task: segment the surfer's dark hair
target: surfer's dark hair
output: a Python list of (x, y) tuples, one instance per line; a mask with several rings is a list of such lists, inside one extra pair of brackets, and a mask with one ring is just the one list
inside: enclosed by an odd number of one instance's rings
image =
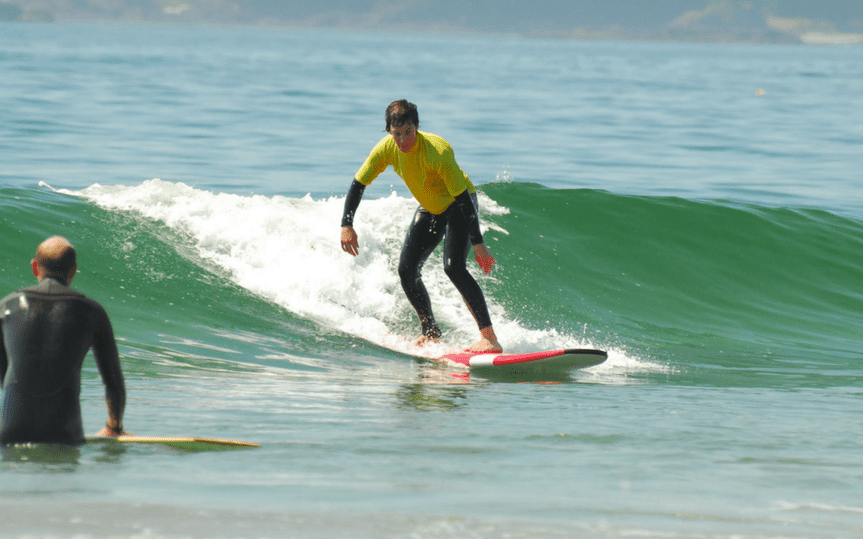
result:
[(386, 131), (389, 132), (392, 126), (398, 127), (407, 124), (419, 125), (417, 106), (403, 99), (392, 102), (387, 108), (385, 113), (386, 127)]

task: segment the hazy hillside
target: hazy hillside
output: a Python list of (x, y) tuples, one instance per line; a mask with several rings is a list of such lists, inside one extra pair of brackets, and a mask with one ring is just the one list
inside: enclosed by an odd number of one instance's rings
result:
[(620, 39), (664, 39), (694, 41), (816, 42), (863, 42), (863, 9), (857, 3), (844, 0), (664, 0), (657, 2), (638, 0), (606, 0), (602, 2), (582, 0), (321, 0), (315, 2), (292, 0), (0, 0), (0, 21), (80, 21), (85, 20), (170, 22), (198, 24), (229, 24), (353, 28), (399, 31), (511, 33), (530, 36)]

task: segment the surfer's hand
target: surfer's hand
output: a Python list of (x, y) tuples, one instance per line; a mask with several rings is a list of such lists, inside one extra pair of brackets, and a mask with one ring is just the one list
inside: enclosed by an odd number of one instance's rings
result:
[(343, 251), (356, 257), (358, 253), (358, 237), (353, 227), (349, 226), (345, 226), (341, 228), (341, 246)]
[(484, 243), (473, 245), (474, 254), (477, 262), (486, 275), (487, 274), (491, 273), (496, 263), (495, 259), (488, 250)]

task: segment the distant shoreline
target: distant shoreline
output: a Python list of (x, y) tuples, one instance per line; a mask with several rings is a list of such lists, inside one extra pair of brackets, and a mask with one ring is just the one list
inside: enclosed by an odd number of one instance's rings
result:
[(361, 17), (353, 18), (344, 13), (321, 14), (305, 20), (290, 20), (268, 17), (245, 21), (216, 14), (209, 18), (200, 15), (192, 17), (188, 3), (145, 14), (132, 10), (116, 13), (113, 17), (91, 12), (74, 12), (57, 15), (42, 9), (28, 9), (0, 1), (0, 22), (46, 23), (65, 24), (87, 23), (208, 26), (253, 28), (388, 32), (399, 34), (413, 33), (427, 35), (480, 36), (510, 36), (528, 39), (549, 39), (597, 41), (630, 41), (692, 43), (833, 45), (846, 46), (863, 44), (863, 33), (835, 31), (836, 25), (827, 22), (796, 18), (765, 17), (761, 26), (736, 29), (733, 25), (717, 28), (700, 22), (684, 24), (677, 22), (692, 12), (685, 14), (659, 31), (640, 31), (620, 26), (584, 26), (563, 30), (513, 30), (508, 32), (492, 31), (448, 23), (427, 23), (412, 21), (393, 23), (377, 18), (365, 19)]

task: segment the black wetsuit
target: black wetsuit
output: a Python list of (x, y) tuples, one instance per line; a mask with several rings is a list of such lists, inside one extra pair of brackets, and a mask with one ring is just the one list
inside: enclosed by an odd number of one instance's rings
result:
[[(416, 211), (406, 235), (398, 269), (403, 290), (417, 313), (421, 323), (423, 334), (429, 337), (436, 338), (440, 336), (440, 331), (435, 322), (429, 296), (421, 278), (422, 266), (443, 238), (444, 239), (443, 260), (445, 272), (462, 296), (475, 318), (479, 328), (483, 329), (492, 325), (482, 289), (467, 269), (466, 261), (472, 244), (467, 221), (457, 198), (455, 202), (440, 215), (432, 214), (420, 206)], [(467, 213), (475, 218), (476, 214), (475, 208), (471, 208)], [(470, 197), (472, 204), (476, 204), (475, 195)], [(481, 235), (476, 243), (483, 241)]]
[(4, 392), (0, 445), (33, 442), (44, 443), (81, 444), (85, 442), (79, 401), (82, 363), (88, 351), (92, 348), (99, 371), (106, 387), (106, 398), (120, 419), (125, 403), (125, 387), (112, 327), (105, 311), (100, 304), (50, 277), (45, 277), (38, 285), (22, 289), (5, 297), (0, 303), (0, 377)]
[[(463, 191), (443, 213), (434, 215), (420, 205), (416, 211), (405, 237), (398, 270), (403, 290), (416, 311), (422, 327), (422, 333), (427, 337), (438, 338), (441, 332), (435, 321), (429, 296), (421, 278), (421, 267), (444, 237), (443, 261), (445, 272), (461, 294), (474, 317), (479, 328), (483, 329), (492, 325), (486, 302), (481, 288), (468, 270), (466, 262), (471, 246), (483, 242), (478, 219), (476, 195)], [(354, 179), (351, 185), (346, 201), (342, 226), (351, 226), (365, 187)]]

